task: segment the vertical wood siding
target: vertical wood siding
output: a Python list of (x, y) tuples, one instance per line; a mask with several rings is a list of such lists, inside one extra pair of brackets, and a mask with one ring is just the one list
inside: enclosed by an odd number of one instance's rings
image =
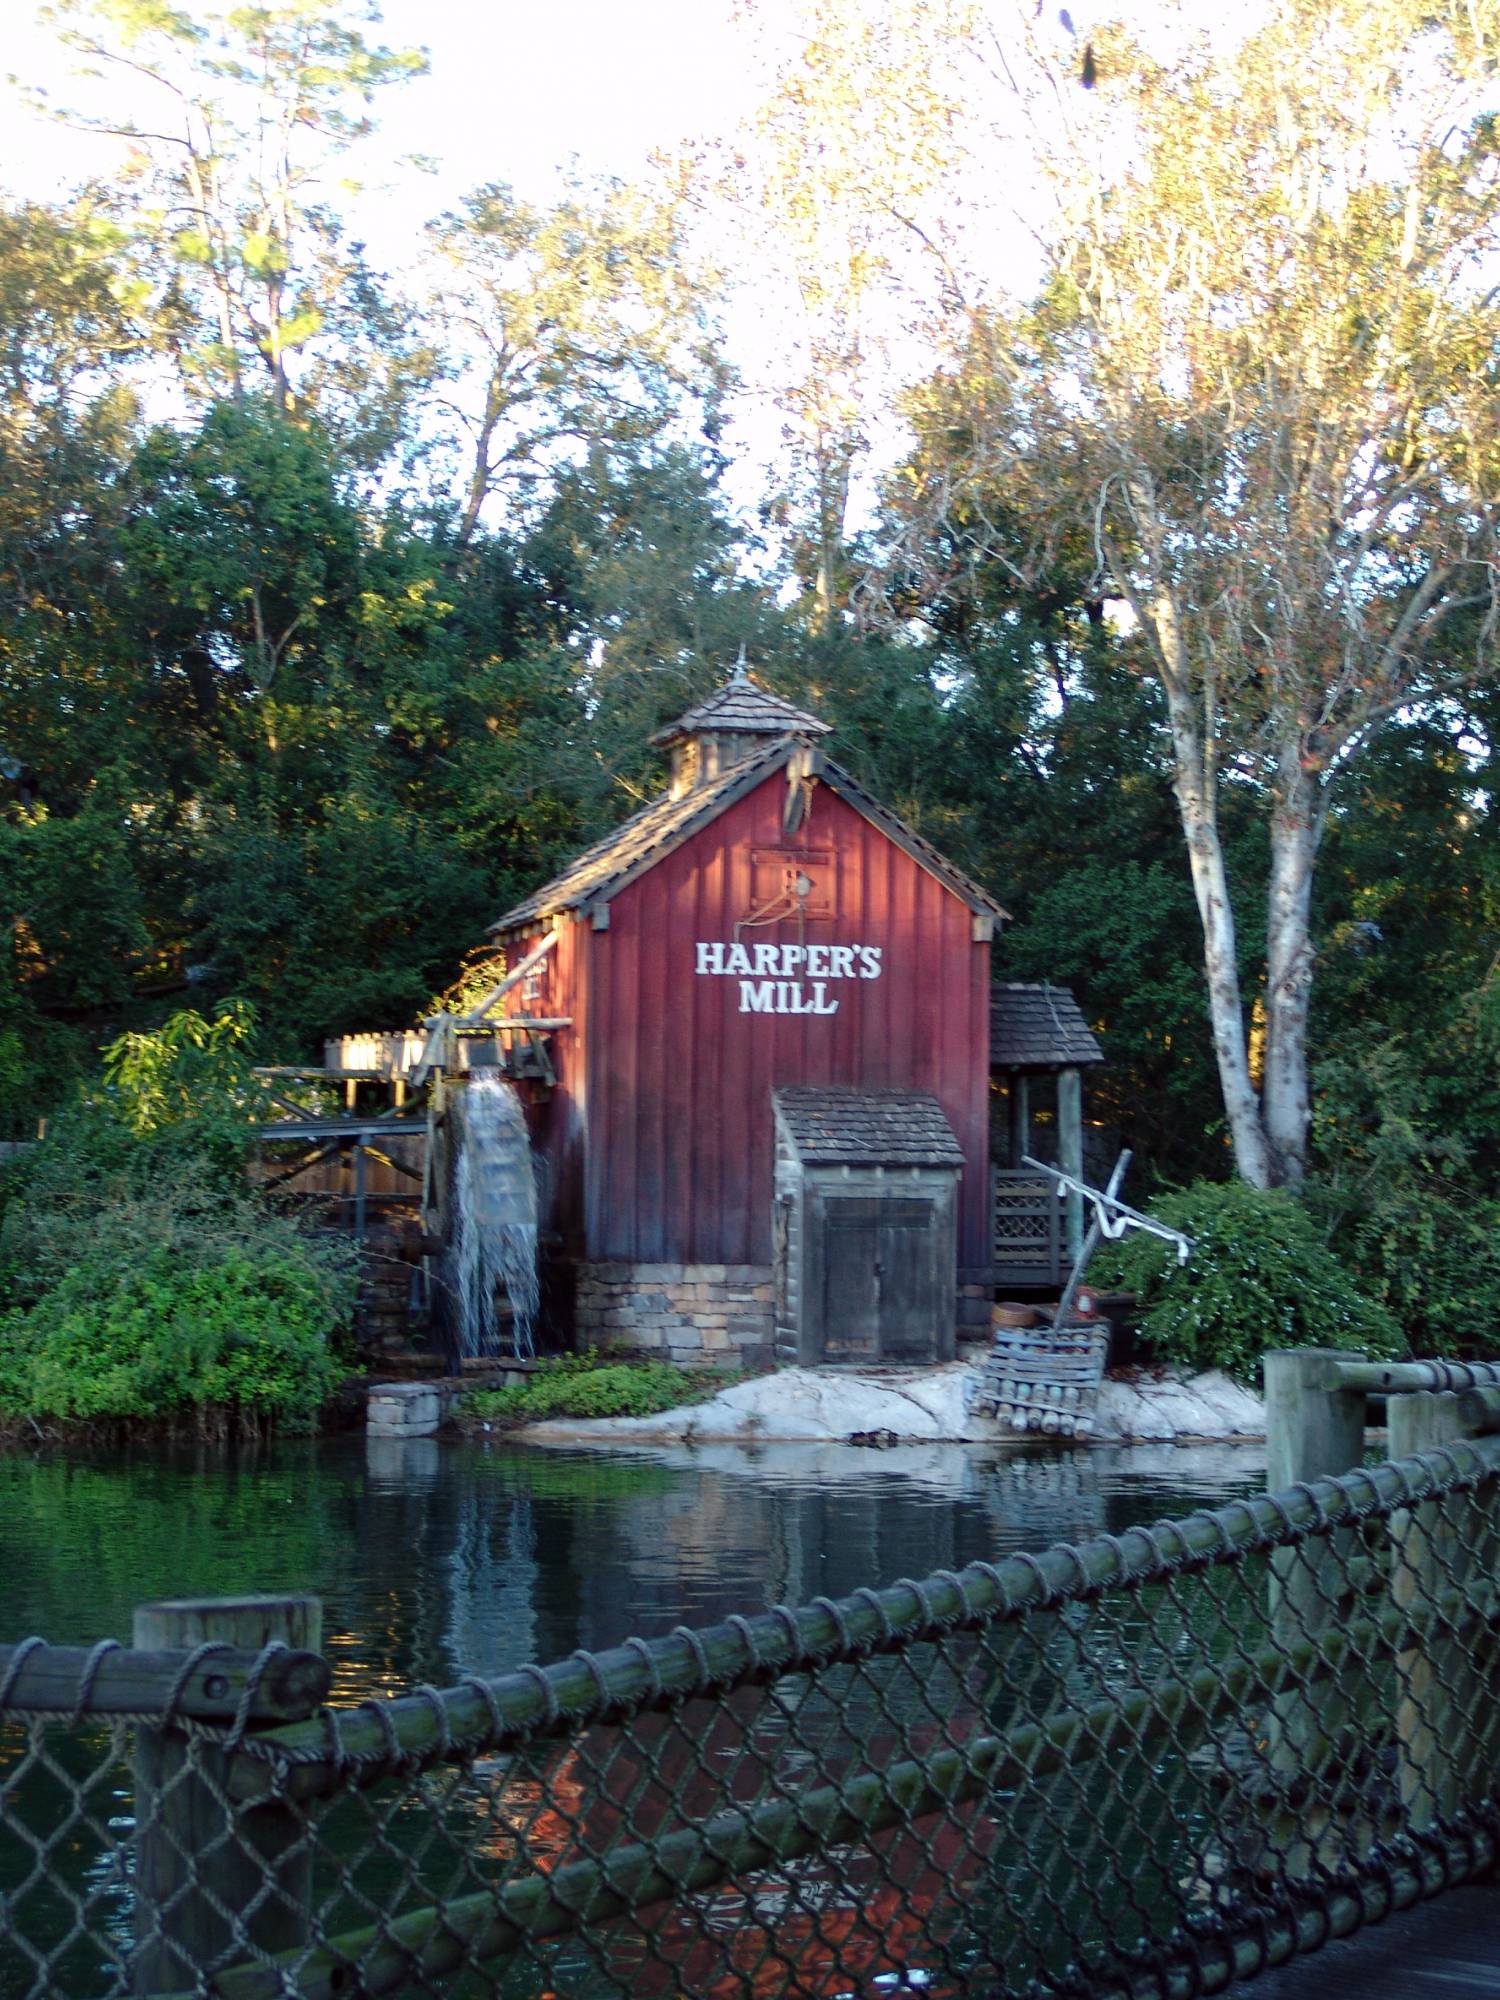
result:
[[(585, 1255), (595, 1261), (767, 1264), (771, 1261), (772, 1089), (797, 1082), (927, 1089), (939, 1099), (965, 1153), (958, 1256), (963, 1268), (986, 1265), (989, 945), (973, 942), (970, 908), (824, 785), (815, 787), (810, 819), (788, 843), (780, 828), (786, 781), (780, 771), (613, 899), (606, 932), (573, 923), (568, 933), (587, 955), (587, 1030), (578, 1000), (557, 1009), (578, 1016), (581, 1026), (556, 1038), (572, 1071), (583, 1048), (584, 1089), (573, 1083), (575, 1118), (586, 1122)], [(827, 1016), (740, 1013), (738, 978), (695, 973), (698, 941), (730, 941), (753, 907), (752, 850), (788, 846), (833, 850), (836, 872), (836, 915), (830, 920), (765, 925), (743, 932), (746, 942), (878, 945), (884, 954), (881, 977), (828, 982), (839, 1011)]]
[[(589, 931), (586, 923), (566, 922), (554, 950), (544, 959), (540, 993), (532, 1002), (524, 1000), (519, 988), (506, 998), (501, 1011), (512, 1016), (570, 1017), (573, 1025), (550, 1036), (549, 1052), (558, 1081), (551, 1089), (526, 1080), (517, 1087), (525, 1104), (532, 1142), (544, 1162), (545, 1193), (541, 1229), (561, 1235), (563, 1248), (570, 1256), (584, 1255), (584, 1192), (588, 1121), (586, 1048), (589, 1016)], [(513, 965), (546, 934), (539, 924), (505, 942)]]

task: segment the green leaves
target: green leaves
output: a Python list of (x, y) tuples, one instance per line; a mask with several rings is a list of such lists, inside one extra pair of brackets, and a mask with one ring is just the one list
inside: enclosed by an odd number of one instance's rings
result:
[(590, 1352), (543, 1362), (524, 1385), (510, 1389), (476, 1392), (465, 1399), (465, 1413), (480, 1419), (511, 1423), (653, 1415), (708, 1399), (734, 1379), (726, 1375), (700, 1371), (683, 1371), (667, 1363), (618, 1361), (603, 1353)]
[(232, 999), (221, 1003), (210, 1020), (193, 1010), (178, 1010), (157, 1031), (127, 1032), (108, 1044), (102, 1055), (103, 1072), (113, 1106), (131, 1132), (142, 1139), (181, 1123), (227, 1118), (233, 1125), (248, 1126), (258, 1110), (258, 1092), (250, 1071), (249, 1052), (255, 1031), (255, 1012), (248, 1000)]
[(187, 1266), (164, 1247), (150, 1247), (105, 1271), (93, 1257), (80, 1261), (32, 1308), (0, 1315), (0, 1415), (77, 1423), (164, 1419), (190, 1412), (209, 1419), (266, 1420), (313, 1416), (344, 1373), (328, 1346), (329, 1306), (325, 1282), (313, 1263), (282, 1248), (259, 1246), (253, 1255), (231, 1243)]
[(1221, 1368), (1242, 1380), (1253, 1381), (1261, 1354), (1271, 1347), (1308, 1346), (1346, 1347), (1376, 1355), (1401, 1353), (1407, 1346), (1396, 1320), (1362, 1290), (1325, 1247), (1307, 1210), (1285, 1191), (1260, 1191), (1238, 1182), (1201, 1182), (1152, 1204), (1153, 1215), (1192, 1237), (1196, 1247), (1187, 1265), (1179, 1266), (1172, 1246), (1139, 1232), (1102, 1251), (1091, 1273), (1098, 1282), (1121, 1285), (1137, 1294), (1141, 1332), (1158, 1358), (1197, 1368)]

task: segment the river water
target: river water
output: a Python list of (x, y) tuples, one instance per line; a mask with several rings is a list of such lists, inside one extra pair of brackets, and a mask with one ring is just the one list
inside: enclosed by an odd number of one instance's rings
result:
[[(1190, 1511), (1262, 1485), (1264, 1452), (1246, 1447), (1091, 1449), (1017, 1453), (982, 1447), (802, 1445), (601, 1450), (533, 1448), (498, 1439), (370, 1441), (354, 1437), (265, 1447), (97, 1457), (0, 1454), (0, 1643), (36, 1632), (60, 1644), (130, 1636), (132, 1607), (151, 1598), (313, 1591), (321, 1595), (337, 1703), (519, 1666), (819, 1595), (831, 1596)], [(980, 1710), (946, 1664), (913, 1653), (807, 1691), (797, 1729), (834, 1731), (833, 1770), (879, 1763), (899, 1716), (917, 1748), (941, 1708), (946, 1732), (980, 1726)], [(555, 1958), (453, 1988), (521, 2000), (642, 2000), (642, 1995), (744, 1993), (738, 1973), (674, 1974), (630, 1925), (601, 1943), (564, 1939)], [(361, 1883), (335, 1930), (441, 1888), (452, 1865), (483, 1862), (485, 1843), (444, 1858), (427, 1808), (415, 1794), (372, 1846), (367, 1808), (346, 1799), (320, 1825), (319, 1840)], [(0, 1839), (0, 1899), (16, 1896), (25, 1952), (0, 1935), (0, 2000), (44, 2000), (104, 1990), (104, 1960), (95, 1941), (69, 1943), (73, 1907), (32, 1876), (32, 1849)], [(884, 1995), (899, 1966), (923, 1964), (925, 1932), (901, 1942), (915, 1908), (985, 1908), (988, 1846), (978, 1841), (958, 1891), (936, 1850), (891, 1848), (885, 1862), (916, 1870), (886, 1916), (871, 1917), (862, 1992)], [(652, 1756), (698, 1743), (683, 1783), (708, 1770), (706, 1742), (741, 1765), (749, 1730), (777, 1725), (755, 1754), (800, 1783), (810, 1748), (788, 1736), (778, 1696), (755, 1689), (703, 1722), (709, 1736), (669, 1732)], [(96, 1837), (56, 1839), (47, 1868), (71, 1897), (90, 1897), (92, 1937), (126, 1950), (133, 1905)], [(111, 1812), (112, 1841), (128, 1835), (133, 1798), (123, 1770), (99, 1785), (101, 1741), (52, 1731), (49, 1754)], [(736, 1902), (729, 1931), (774, 1959), (821, 1964), (819, 1940)], [(45, 1833), (68, 1799), (49, 1764), (22, 1765), (13, 1804), (21, 1825)], [(1083, 1793), (1023, 1845), (1042, 1857), (1093, 1837), (1108, 1802)], [(1105, 1634), (1106, 1656), (1086, 1659), (1074, 1634), (1053, 1662), (1043, 1620), (1029, 1671), (1108, 1681), (1120, 1633)], [(697, 1916), (671, 1915), (688, 1947), (718, 1963), (713, 1898)], [(1135, 1882), (1149, 1865), (1182, 1872), (1123, 1828), (1113, 1863)], [(1179, 1799), (1176, 1847), (1204, 1839), (1210, 1805), (1193, 1795)], [(1149, 1591), (1123, 1608), (1158, 1649), (1164, 1642)], [(844, 1893), (811, 1862), (797, 1874), (800, 1895)], [(1010, 1890), (980, 1928), (1013, 1923)], [(548, 1786), (570, 1798), (566, 1746)], [(511, 1780), (476, 1766), (477, 1797)], [(794, 1990), (833, 1993), (822, 1970)], [(32, 1947), (61, 1953), (40, 1976)], [(1079, 1921), (1098, 1921), (1092, 1887)], [(614, 1812), (603, 1793), (586, 1811)]]
[(1020, 1454), (973, 1446), (909, 1445), (882, 1451), (834, 1444), (560, 1451), (497, 1441), (367, 1440), (353, 1437), (247, 1448), (96, 1457), (0, 1454), (0, 1644), (35, 1632), (58, 1644), (130, 1636), (132, 1606), (150, 1598), (311, 1591), (322, 1595), (337, 1700), (522, 1665), (821, 1594), (834, 1595), (1218, 1503), (1263, 1484), (1262, 1447), (1099, 1448)]

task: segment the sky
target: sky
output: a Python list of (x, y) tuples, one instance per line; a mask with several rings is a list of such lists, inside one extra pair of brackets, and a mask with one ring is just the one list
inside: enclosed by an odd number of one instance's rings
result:
[[(557, 163), (575, 153), (586, 170), (631, 174), (654, 146), (694, 134), (729, 129), (754, 98), (744, 30), (732, 24), (735, 0), (552, 0), (544, 8), (514, 0), (385, 0), (378, 37), (394, 47), (426, 47), (432, 60), (429, 76), (386, 93), (381, 104), (379, 153), (388, 159), (421, 152), (442, 163), (437, 177), (396, 177), (393, 225), (409, 211), (414, 219), (482, 180), (504, 178), (529, 191), (544, 187)], [(109, 157), (108, 152), (17, 107), (6, 116), (0, 176), (17, 193), (44, 195)], [(66, 91), (69, 58), (27, 0), (0, 0), (0, 71)], [(770, 13), (788, 13), (781, 0), (770, 0)]]

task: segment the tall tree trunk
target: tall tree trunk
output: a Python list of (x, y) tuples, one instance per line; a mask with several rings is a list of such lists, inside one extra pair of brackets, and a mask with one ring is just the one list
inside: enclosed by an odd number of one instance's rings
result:
[(1216, 776), (1199, 711), (1182, 663), (1173, 606), (1159, 606), (1155, 618), (1162, 653), (1168, 664), (1163, 676), (1174, 750), (1174, 790), (1188, 850), (1190, 871), (1202, 927), (1210, 1022), (1221, 1088), (1238, 1174), (1253, 1187), (1267, 1188), (1275, 1182), (1275, 1167), (1250, 1073), (1237, 955), (1236, 931), (1218, 825)]
[(1311, 1114), (1307, 1061), (1307, 1027), (1314, 958), (1310, 937), (1311, 888), (1322, 823), (1318, 782), (1302, 763), (1300, 732), (1291, 736), (1283, 748), (1270, 827), (1270, 870), (1267, 917), (1266, 1046), (1262, 1099), (1264, 1124), (1278, 1178), (1296, 1188), (1303, 1181)]

